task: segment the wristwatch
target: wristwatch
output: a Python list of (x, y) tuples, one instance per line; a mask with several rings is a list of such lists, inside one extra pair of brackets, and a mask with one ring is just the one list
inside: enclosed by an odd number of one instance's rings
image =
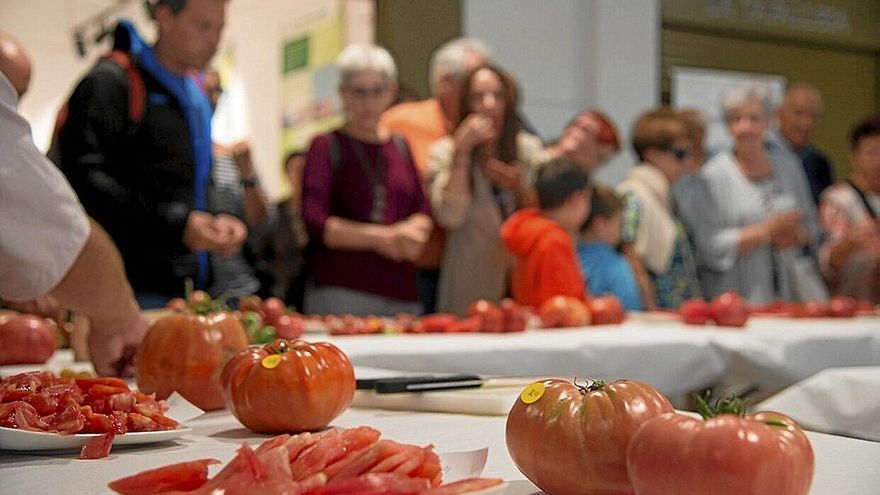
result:
[(256, 186), (259, 184), (259, 179), (257, 175), (251, 175), (241, 179), (240, 183), (244, 188), (248, 188)]

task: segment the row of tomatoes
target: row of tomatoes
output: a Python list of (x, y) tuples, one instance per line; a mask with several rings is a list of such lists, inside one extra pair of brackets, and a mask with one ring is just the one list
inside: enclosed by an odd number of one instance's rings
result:
[(750, 315), (757, 315), (802, 318), (823, 318), (827, 317), (850, 318), (860, 313), (874, 314), (874, 305), (868, 302), (859, 302), (850, 297), (842, 296), (833, 297), (827, 302), (815, 301), (800, 303), (778, 300), (765, 305), (750, 306), (747, 301), (734, 291), (727, 291), (717, 296), (709, 302), (699, 299), (690, 299), (681, 304), (678, 311), (684, 323), (692, 325), (704, 325), (711, 321), (720, 326), (741, 327), (747, 323)]

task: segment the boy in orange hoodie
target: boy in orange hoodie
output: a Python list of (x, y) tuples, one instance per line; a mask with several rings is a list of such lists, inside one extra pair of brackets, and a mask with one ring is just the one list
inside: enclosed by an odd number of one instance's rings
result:
[(568, 158), (562, 157), (544, 164), (539, 171), (535, 187), (538, 195), (539, 209), (525, 208), (512, 215), (502, 226), (501, 235), (506, 247), (517, 259), (511, 282), (512, 296), (517, 302), (537, 308), (545, 301), (556, 295), (566, 295), (583, 299), (586, 295), (586, 289), (577, 260), (572, 232), (576, 231), (588, 216), (590, 208), (590, 190), (588, 173)]

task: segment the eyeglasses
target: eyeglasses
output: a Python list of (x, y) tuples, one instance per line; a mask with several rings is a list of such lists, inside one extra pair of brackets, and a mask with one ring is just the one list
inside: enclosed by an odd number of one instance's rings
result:
[(388, 91), (388, 86), (383, 85), (370, 88), (360, 87), (346, 87), (345, 91), (355, 98), (364, 100), (378, 98), (384, 95)]
[(692, 155), (694, 152), (692, 149), (678, 148), (673, 147), (666, 150), (671, 154), (678, 160), (680, 161), (685, 159)]

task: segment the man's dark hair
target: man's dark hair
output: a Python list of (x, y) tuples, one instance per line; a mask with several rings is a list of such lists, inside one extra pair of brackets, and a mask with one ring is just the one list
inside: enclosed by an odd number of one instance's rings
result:
[(583, 190), (589, 186), (589, 174), (580, 166), (568, 158), (561, 157), (545, 163), (540, 167), (535, 185), (540, 209), (552, 209), (562, 205), (576, 193)]
[(179, 14), (186, 6), (189, 0), (145, 0), (145, 6), (150, 17), (154, 19), (155, 17), (155, 9), (162, 5), (167, 5), (175, 15)]
[(625, 205), (623, 198), (616, 193), (612, 188), (605, 186), (598, 185), (593, 187), (591, 194), (590, 204), (591, 206), (590, 213), (584, 223), (580, 228), (580, 232), (586, 232), (592, 225), (596, 218), (611, 218), (622, 211)]
[(854, 151), (858, 146), (861, 139), (880, 135), (880, 114), (875, 114), (863, 120), (855, 125), (851, 132), (850, 141), (851, 149)]

